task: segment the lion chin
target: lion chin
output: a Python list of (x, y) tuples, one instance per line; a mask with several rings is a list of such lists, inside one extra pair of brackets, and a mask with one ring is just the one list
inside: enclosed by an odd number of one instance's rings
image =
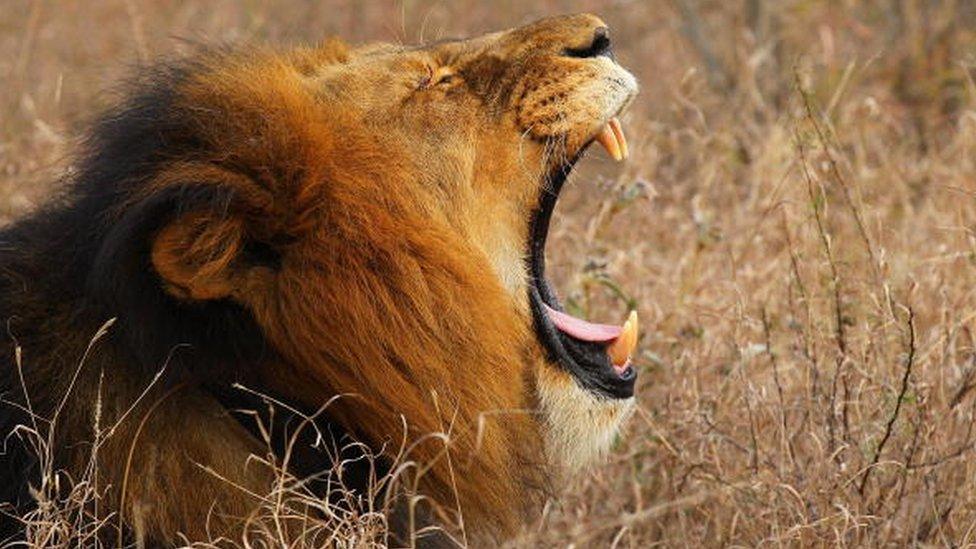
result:
[[(99, 534), (107, 544), (136, 539), (152, 544), (258, 536), (257, 522), (282, 476), (317, 477), (301, 487), (314, 499), (347, 508), (351, 499), (387, 512), (388, 542), (400, 543), (429, 525), (428, 545), (498, 544), (538, 514), (554, 487), (606, 452), (633, 406), (638, 322), (634, 311), (622, 326), (592, 323), (567, 314), (545, 275), (545, 244), (557, 198), (576, 162), (594, 142), (619, 161), (629, 153), (618, 117), (638, 92), (635, 78), (615, 61), (606, 24), (592, 14), (557, 17), (480, 37), (416, 46), (377, 44), (355, 48), (334, 39), (316, 47), (215, 49), (155, 65), (132, 78), (119, 102), (96, 122), (85, 139), (64, 192), (50, 204), (0, 231), (0, 391), (3, 434), (45, 418), (44, 438), (52, 444), (43, 460), (24, 443), (0, 455), (0, 501), (19, 514), (35, 508), (38, 493), (56, 496), (62, 488), (38, 485), (45, 471), (61, 471), (71, 479), (97, 478), (103, 490), (94, 519), (113, 518)], [(308, 506), (275, 517), (276, 543), (306, 536)], [(31, 538), (31, 528), (4, 515), (0, 537)], [(288, 463), (274, 460), (288, 442)], [(320, 451), (325, 438), (338, 450)], [(388, 473), (398, 477), (373, 488)]]
[(633, 408), (633, 399), (606, 399), (580, 388), (575, 381), (546, 368), (539, 371), (539, 402), (546, 415), (546, 449), (550, 462), (562, 466), (562, 474), (570, 476), (580, 472), (608, 451), (624, 421), (631, 415)]

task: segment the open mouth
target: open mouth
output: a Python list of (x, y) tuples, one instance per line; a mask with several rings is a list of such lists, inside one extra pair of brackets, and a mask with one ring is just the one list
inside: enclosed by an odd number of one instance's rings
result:
[[(587, 145), (565, 164), (557, 166), (549, 178), (549, 187), (542, 193), (530, 227), (529, 259), (530, 275), (530, 302), (537, 336), (553, 362), (568, 370), (582, 387), (601, 395), (620, 399), (633, 397), (637, 374), (632, 364), (632, 355), (636, 347), (638, 331), (637, 313), (633, 310), (623, 326), (592, 323), (570, 315), (563, 310), (559, 300), (545, 276), (545, 245), (553, 212), (560, 192), (569, 174), (586, 149)], [(613, 117), (589, 142), (599, 142), (616, 161), (623, 160), (628, 154), (626, 141), (618, 120)]]

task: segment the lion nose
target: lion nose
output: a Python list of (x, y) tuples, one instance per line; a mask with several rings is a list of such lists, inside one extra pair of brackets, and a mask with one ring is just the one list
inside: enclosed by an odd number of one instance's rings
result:
[(600, 56), (605, 56), (613, 58), (609, 29), (605, 26), (601, 26), (594, 30), (592, 41), (588, 46), (580, 48), (565, 48), (565, 54), (571, 57), (584, 58), (590, 58)]

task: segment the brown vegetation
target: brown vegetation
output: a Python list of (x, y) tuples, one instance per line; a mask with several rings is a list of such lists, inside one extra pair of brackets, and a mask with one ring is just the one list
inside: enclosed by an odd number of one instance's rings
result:
[(612, 26), (618, 56), (640, 78), (643, 92), (625, 119), (633, 157), (619, 172), (592, 152), (562, 200), (550, 246), (552, 270), (568, 303), (594, 318), (616, 318), (626, 301), (638, 304), (644, 324), (638, 411), (610, 459), (551, 507), (542, 521), (519, 539), (521, 545), (633, 546), (702, 544), (961, 545), (976, 539), (976, 472), (973, 463), (976, 357), (976, 94), (970, 54), (976, 41), (976, 8), (964, 0), (790, 1), (554, 2), (254, 3), (48, 2), (21, 0), (3, 5), (0, 31), (0, 222), (8, 221), (49, 194), (79, 123), (100, 103), (99, 93), (133, 61), (185, 48), (181, 39), (311, 41), (325, 35), (407, 41), (473, 34), (561, 11), (596, 11)]

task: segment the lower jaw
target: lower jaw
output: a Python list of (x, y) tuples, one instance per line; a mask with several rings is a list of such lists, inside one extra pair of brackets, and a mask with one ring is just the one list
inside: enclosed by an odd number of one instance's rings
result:
[(582, 470), (608, 452), (622, 423), (630, 416), (634, 409), (634, 399), (611, 399), (599, 396), (580, 387), (575, 379), (566, 379), (567, 374), (545, 366), (546, 371), (540, 373), (538, 392), (539, 404), (544, 413), (546, 424), (546, 450), (548, 459), (560, 472), (572, 476)]
[(537, 285), (533, 284), (530, 289), (530, 305), (537, 337), (547, 353), (549, 361), (571, 374), (579, 386), (599, 397), (611, 399), (625, 399), (633, 397), (636, 378), (636, 372), (632, 366), (627, 366), (619, 372), (610, 362), (603, 344), (580, 341), (559, 332), (548, 320), (543, 303), (555, 308), (558, 307), (558, 302), (543, 298)]

